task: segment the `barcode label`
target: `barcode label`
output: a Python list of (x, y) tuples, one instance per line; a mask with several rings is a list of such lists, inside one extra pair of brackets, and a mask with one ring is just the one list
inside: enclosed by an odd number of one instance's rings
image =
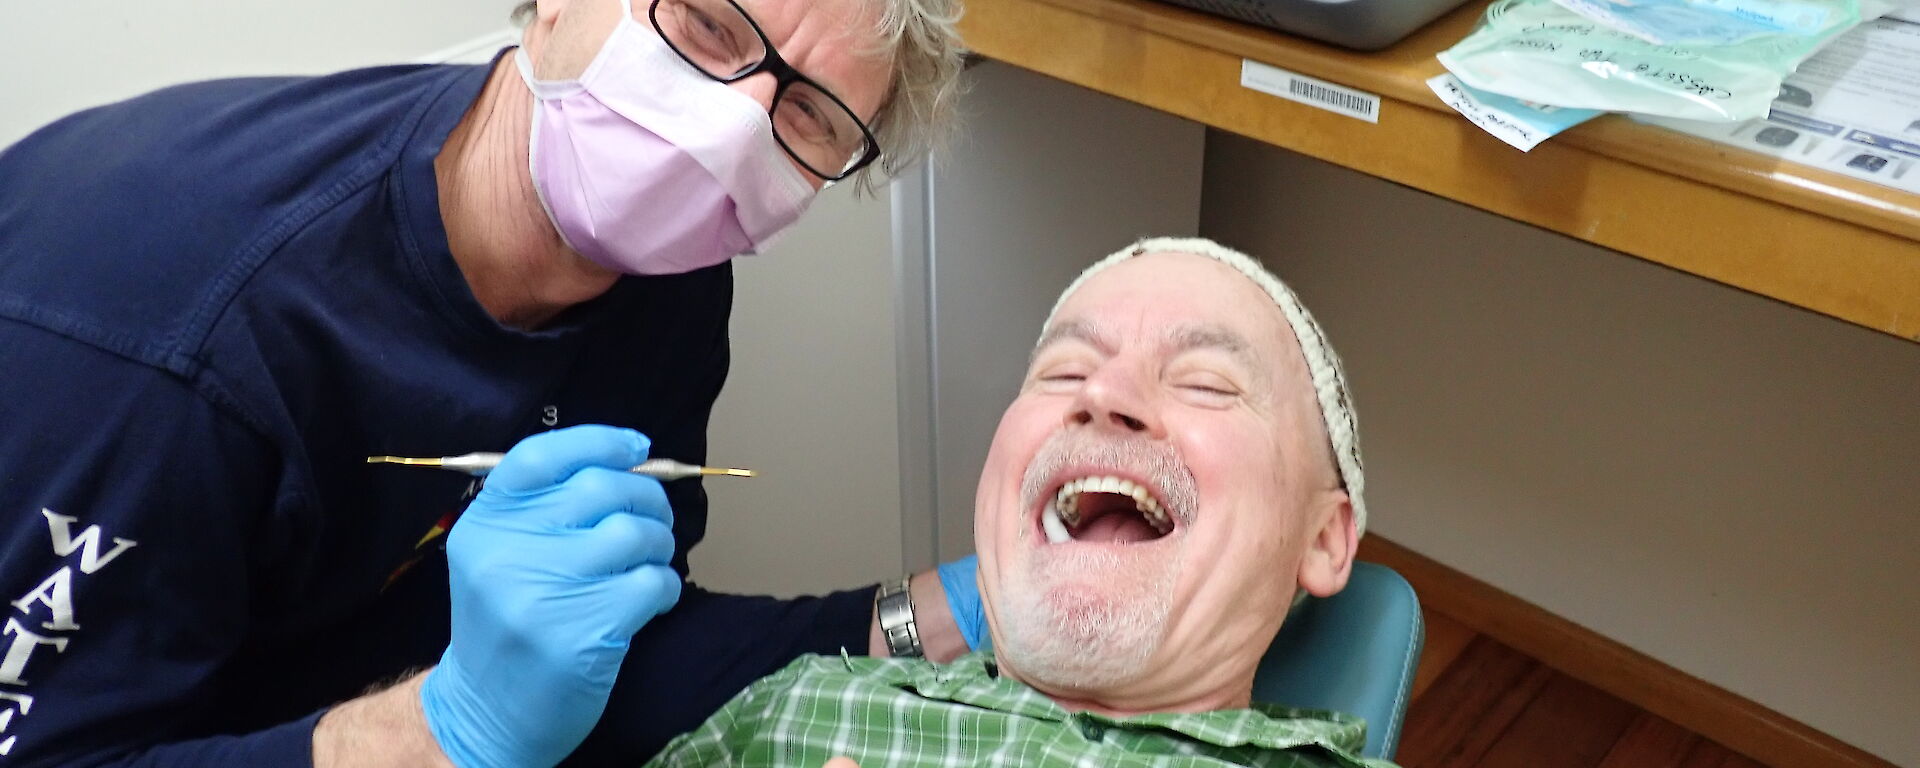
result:
[(1380, 99), (1377, 95), (1357, 90), (1250, 60), (1243, 60), (1241, 86), (1300, 103), (1374, 123), (1378, 122)]

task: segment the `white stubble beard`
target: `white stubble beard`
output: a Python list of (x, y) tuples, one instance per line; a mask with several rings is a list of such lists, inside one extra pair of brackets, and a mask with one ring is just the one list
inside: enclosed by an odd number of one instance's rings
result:
[(1000, 601), (1004, 614), (1004, 646), (996, 652), (1023, 676), (1043, 688), (1086, 692), (1110, 689), (1139, 680), (1150, 672), (1148, 662), (1160, 646), (1171, 610), (1172, 590), (1182, 555), (1176, 553), (1166, 562), (1152, 562), (1139, 554), (1108, 551), (1060, 551), (1065, 545), (1032, 544), (1032, 532), (1023, 530), (1018, 537), (1026, 549)]

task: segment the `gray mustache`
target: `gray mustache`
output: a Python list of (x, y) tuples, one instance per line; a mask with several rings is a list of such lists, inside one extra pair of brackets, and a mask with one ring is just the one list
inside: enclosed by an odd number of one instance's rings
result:
[(1122, 470), (1145, 479), (1157, 493), (1164, 508), (1183, 523), (1191, 523), (1198, 503), (1194, 477), (1170, 443), (1135, 437), (1112, 437), (1074, 429), (1064, 429), (1055, 432), (1041, 448), (1029, 465), (1023, 477), (1022, 494), (1026, 508), (1032, 508), (1052, 494), (1048, 480), (1069, 466), (1089, 466)]

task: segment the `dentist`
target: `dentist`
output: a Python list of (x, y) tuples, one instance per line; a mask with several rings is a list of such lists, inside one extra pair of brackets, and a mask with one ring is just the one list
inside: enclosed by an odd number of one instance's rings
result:
[[(917, 160), (947, 117), (960, 61), (953, 0), (544, 0), (521, 7), (525, 42), (488, 65), (383, 67), (308, 78), (254, 78), (182, 85), (66, 117), (0, 152), (0, 537), (0, 588), (8, 602), (0, 642), (0, 763), (12, 766), (538, 766), (642, 761), (749, 683), (802, 653), (850, 649), (953, 657), (981, 632), (970, 562), (911, 577), (905, 596), (871, 587), (798, 600), (719, 595), (685, 582), (688, 551), (705, 533), (706, 500), (697, 482), (661, 483), (620, 471), (652, 455), (704, 462), (706, 417), (726, 375), (731, 256), (763, 250), (830, 181), (865, 182)], [(455, 475), (368, 466), (369, 454), (441, 455), (513, 447), (484, 486)]]

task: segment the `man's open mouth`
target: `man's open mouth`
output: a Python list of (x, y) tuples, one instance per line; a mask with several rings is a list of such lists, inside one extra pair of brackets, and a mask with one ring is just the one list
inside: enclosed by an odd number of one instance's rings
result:
[(1040, 525), (1049, 543), (1058, 544), (1070, 542), (1139, 543), (1156, 540), (1173, 531), (1176, 526), (1173, 518), (1148, 487), (1134, 481), (1114, 476), (1096, 475), (1071, 480), (1063, 484), (1040, 511)]

